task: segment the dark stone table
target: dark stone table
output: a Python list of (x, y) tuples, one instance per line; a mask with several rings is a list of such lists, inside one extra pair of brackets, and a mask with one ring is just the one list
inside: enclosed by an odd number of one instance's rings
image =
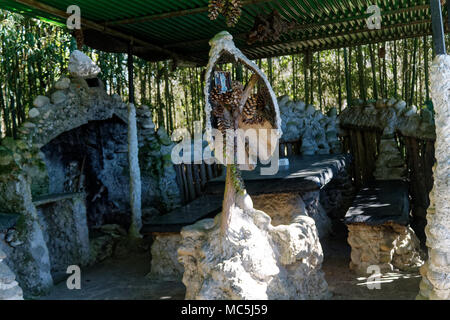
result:
[[(336, 174), (345, 169), (349, 161), (349, 156), (342, 154), (336, 154), (334, 155), (293, 156), (289, 157), (289, 167), (280, 166), (278, 173), (274, 175), (260, 175), (260, 168), (250, 171), (242, 171), (242, 174), (247, 192), (252, 195), (272, 193), (307, 192), (320, 189), (331, 181)], [(207, 194), (223, 195), (225, 183), (225, 173), (221, 176), (206, 183), (206, 190)]]
[(184, 206), (176, 209), (164, 215), (153, 217), (149, 222), (145, 224), (141, 230), (141, 234), (147, 234), (155, 232), (179, 232), (184, 226), (193, 224), (202, 219), (215, 216), (220, 212), (222, 207), (223, 195), (211, 196), (206, 195), (198, 198)]
[[(349, 159), (347, 155), (339, 154), (335, 155), (295, 156), (289, 157), (289, 167), (281, 167), (277, 175), (267, 176), (260, 175), (260, 168), (250, 171), (243, 171), (242, 174), (245, 181), (246, 190), (250, 195), (284, 193), (302, 193), (319, 190), (331, 181), (333, 177), (347, 166)], [(190, 225), (202, 219), (216, 216), (221, 210), (224, 191), (226, 173), (220, 177), (211, 180), (206, 184), (205, 195), (180, 208), (178, 208), (164, 215), (155, 217), (150, 221), (145, 224), (141, 230), (141, 234), (149, 234), (157, 232), (179, 232), (183, 226)]]
[(408, 184), (400, 180), (388, 180), (386, 181), (375, 181), (362, 188), (355, 198), (353, 203), (346, 215), (344, 219), (344, 223), (351, 224), (359, 223), (369, 225), (381, 225), (389, 222), (393, 222), (405, 226), (409, 224), (409, 207)]

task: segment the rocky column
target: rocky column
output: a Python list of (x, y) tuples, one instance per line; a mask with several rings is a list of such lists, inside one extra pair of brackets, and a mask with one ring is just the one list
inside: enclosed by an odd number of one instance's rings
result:
[(379, 147), (379, 154), (376, 163), (376, 168), (374, 174), (375, 180), (394, 180), (403, 179), (406, 174), (406, 167), (395, 138), (395, 133), (397, 118), (395, 111), (391, 109), (387, 109), (383, 108), (379, 115), (380, 119), (384, 124), (384, 128)]
[(450, 124), (449, 120), (450, 116), (450, 56), (446, 55), (438, 55), (434, 60), (431, 70), (431, 92), (435, 111), (436, 137), (435, 153), (436, 161), (436, 165), (434, 169), (434, 184), (433, 189), (430, 195), (430, 206), (427, 213), (427, 218), (428, 224), (425, 230), (427, 238), (427, 245), (429, 249), (429, 259), (425, 265), (421, 268), (422, 279), (420, 290), (419, 299), (450, 299), (450, 182), (450, 134)]
[(129, 234), (132, 237), (140, 237), (139, 233), (142, 226), (141, 199), (141, 177), (139, 164), (138, 151), (137, 125), (136, 122), (136, 110), (134, 104), (128, 104), (128, 145), (129, 151), (128, 153), (130, 173), (130, 203), (132, 215), (132, 219)]
[(181, 232), (181, 245), (178, 250), (179, 260), (184, 267), (183, 283), (186, 287), (186, 299), (234, 299), (296, 299), (300, 300), (329, 298), (328, 286), (321, 270), (323, 255), (315, 223), (312, 218), (298, 214), (293, 215), (289, 224), (273, 226), (270, 217), (263, 212), (255, 209), (249, 196), (237, 195), (236, 205), (231, 207), (233, 219), (231, 219), (225, 234), (220, 234), (220, 214), (214, 219), (202, 220), (193, 225), (184, 227)]
[(23, 295), (22, 290), (19, 286), (15, 279), (15, 275), (8, 267), (3, 261), (6, 257), (6, 254), (0, 249), (0, 300), (23, 300)]

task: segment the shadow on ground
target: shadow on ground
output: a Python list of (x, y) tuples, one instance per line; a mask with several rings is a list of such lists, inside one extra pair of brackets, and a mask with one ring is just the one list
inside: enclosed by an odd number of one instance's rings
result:
[[(64, 300), (121, 300), (125, 299), (136, 300), (184, 299), (185, 287), (181, 282), (154, 281), (146, 278), (150, 270), (150, 255), (134, 253), (126, 258), (117, 259), (113, 258), (95, 266), (82, 270), (82, 286), (80, 290), (68, 290), (65, 282), (58, 283), (49, 295), (41, 299)], [(330, 290), (333, 294), (331, 299), (336, 300), (414, 300), (419, 290), (420, 275), (416, 273), (408, 273), (398, 272), (384, 275), (380, 280), (373, 284), (379, 284), (381, 289), (368, 289), (367, 284), (367, 278), (361, 278), (351, 272), (348, 267), (350, 259), (350, 248), (346, 241), (346, 231), (345, 226), (337, 226), (334, 235), (322, 241), (323, 248), (325, 257), (323, 267)]]

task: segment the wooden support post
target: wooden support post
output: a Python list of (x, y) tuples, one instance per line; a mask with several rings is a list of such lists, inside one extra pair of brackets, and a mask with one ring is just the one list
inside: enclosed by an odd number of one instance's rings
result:
[(304, 71), (304, 82), (305, 98), (305, 102), (308, 106), (309, 103), (309, 100), (308, 75), (309, 53), (310, 52), (306, 52), (304, 55), (303, 63)]
[(415, 38), (414, 41), (413, 57), (412, 70), (411, 89), (410, 96), (409, 105), (413, 105), (414, 99), (415, 88), (416, 76), (416, 62), (417, 56), (418, 42), (418, 38)]
[(240, 82), (244, 81), (243, 80), (243, 68), (242, 64), (238, 63), (240, 64), (237, 64), (236, 69), (236, 80)]
[(273, 69), (272, 58), (270, 57), (267, 59), (268, 63), (268, 77), (269, 83), (273, 84)]
[(362, 46), (358, 46), (357, 49), (357, 55), (358, 73), (359, 79), (360, 93), (360, 97), (363, 101), (367, 101), (366, 90), (365, 81), (364, 70), (363, 55), (362, 50)]
[(432, 22), (432, 27), (434, 47), (436, 55), (445, 55), (446, 52), (443, 21), (441, 4), (440, 0), (430, 0), (430, 6)]
[(340, 50), (338, 47), (337, 52), (337, 65), (338, 91), (338, 98), (339, 110), (339, 114), (342, 110), (342, 87), (341, 74), (340, 55)]
[(350, 81), (349, 72), (348, 57), (347, 52), (347, 48), (344, 48), (344, 55), (345, 73), (346, 86), (347, 100), (347, 107), (350, 107), (351, 103), (351, 98), (352, 100), (351, 94)]
[[(428, 47), (427, 36), (425, 36), (423, 37), (424, 45), (424, 62), (425, 82), (425, 87), (426, 97), (426, 101), (430, 101), (429, 86), (429, 66), (428, 51)], [(450, 1), (446, 2), (449, 3), (450, 3)]]
[(397, 43), (398, 42), (394, 41), (394, 52), (393, 59), (394, 57), (393, 65), (394, 83), (394, 98), (397, 98), (398, 94), (398, 84), (397, 65)]
[(128, 71), (129, 99), (129, 103), (135, 103), (134, 94), (134, 75), (133, 56), (133, 47), (131, 43), (130, 43), (128, 47), (128, 58), (127, 62), (128, 66)]
[(317, 68), (318, 78), (318, 82), (319, 106), (320, 110), (323, 112), (322, 94), (322, 90), (321, 71), (321, 53), (319, 50), (318, 55), (318, 63)]
[[(373, 98), (377, 100), (378, 98), (378, 92), (376, 74), (376, 62), (374, 53), (374, 49), (372, 44), (369, 45), (370, 56), (371, 68), (372, 72), (373, 86)], [(395, 73), (394, 72), (394, 77), (396, 77)], [(395, 41), (394, 44), (395, 46)]]

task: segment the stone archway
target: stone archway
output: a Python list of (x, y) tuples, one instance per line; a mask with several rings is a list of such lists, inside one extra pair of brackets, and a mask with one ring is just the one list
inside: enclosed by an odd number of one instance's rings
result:
[[(127, 106), (118, 95), (108, 96), (101, 81), (95, 76), (89, 81), (76, 75), (59, 79), (47, 96), (38, 96), (34, 101), (26, 120), (18, 129), (19, 135), (17, 139), (7, 138), (2, 140), (0, 148), (0, 214), (4, 213), (11, 217), (13, 222), (4, 230), (0, 229), (0, 248), (5, 252), (7, 257), (4, 261), (16, 275), (18, 281), (26, 295), (39, 295), (47, 292), (53, 284), (55, 272), (55, 252), (64, 252), (48, 242), (49, 238), (56, 235), (51, 233), (52, 227), (59, 227), (44, 223), (55, 219), (42, 219), (42, 211), (46, 210), (50, 215), (58, 211), (48, 208), (48, 197), (41, 200), (40, 196), (51, 194), (44, 148), (69, 131), (76, 135), (79, 128), (93, 123), (111, 122), (113, 118), (124, 124), (127, 132), (128, 116)], [(173, 144), (162, 127), (156, 132), (148, 106), (141, 106), (136, 109), (137, 141), (139, 149), (139, 161), (142, 168), (141, 176), (143, 189), (142, 206), (169, 210), (179, 204), (180, 199), (176, 176), (170, 157)], [(59, 271), (70, 261), (82, 265), (88, 260), (86, 256), (89, 252), (89, 239), (86, 239), (87, 228), (80, 224), (80, 217), (86, 219), (86, 213), (84, 208), (85, 197), (65, 197), (53, 199), (63, 207), (69, 207), (66, 212), (72, 212), (71, 224), (79, 226), (77, 234), (85, 238), (72, 247), (75, 253), (66, 260), (60, 258)], [(77, 247), (84, 247), (88, 250), (76, 250)], [(129, 150), (117, 150), (127, 154)], [(73, 238), (65, 234), (65, 239)]]

